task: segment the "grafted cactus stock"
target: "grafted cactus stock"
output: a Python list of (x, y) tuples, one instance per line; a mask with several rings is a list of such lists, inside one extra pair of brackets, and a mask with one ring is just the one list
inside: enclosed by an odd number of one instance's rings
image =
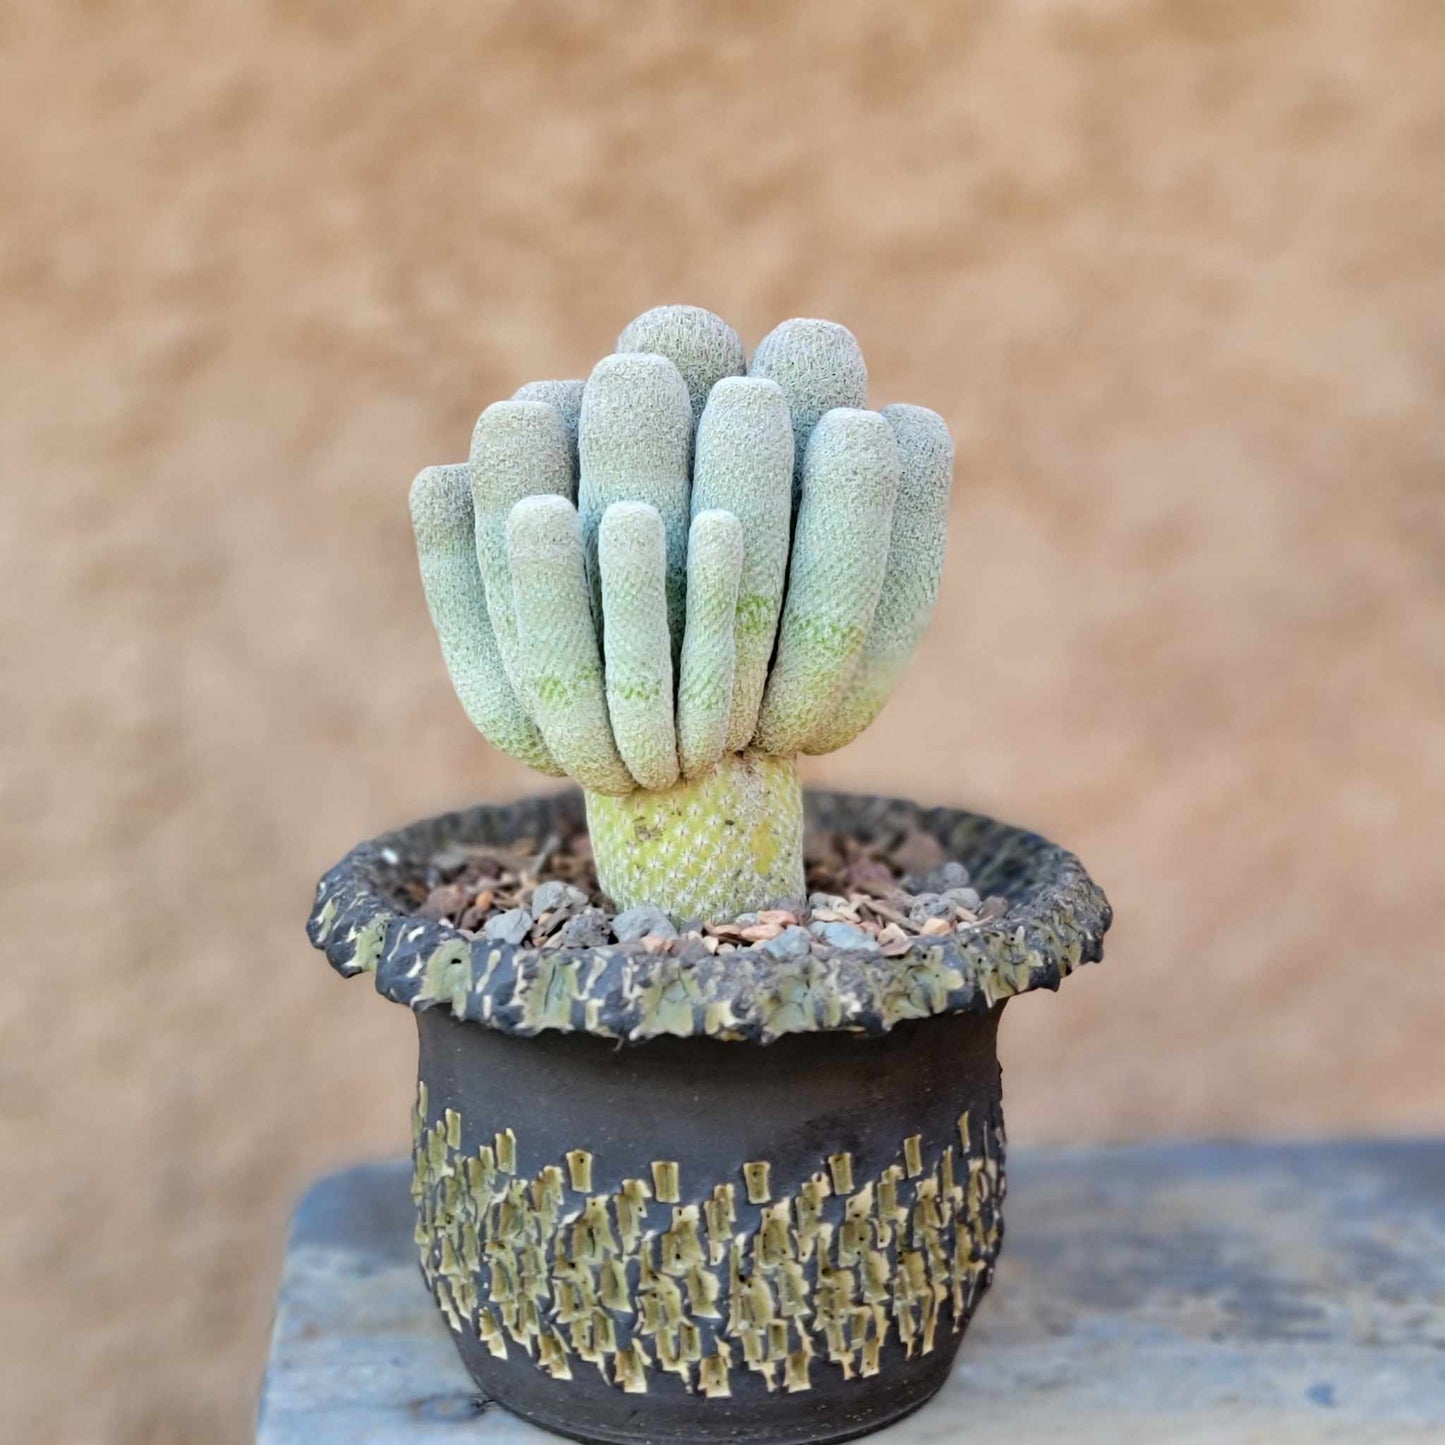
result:
[(722, 319), (696, 306), (659, 306), (634, 320), (586, 381), (533, 381), (481, 413), (467, 464), (429, 467), (412, 483), (411, 508), (425, 594), (450, 675), (470, 719), (493, 744), (541, 772), (582, 785), (600, 883), (622, 909), (649, 902), (680, 920), (725, 918), (803, 894), (802, 807), (795, 757), (839, 749), (869, 725), (884, 705), (934, 610), (943, 564), (954, 446), (941, 416), (917, 405), (868, 410), (868, 375), (857, 341), (843, 325), (809, 318), (784, 321), (757, 346), (749, 365), (741, 339)]

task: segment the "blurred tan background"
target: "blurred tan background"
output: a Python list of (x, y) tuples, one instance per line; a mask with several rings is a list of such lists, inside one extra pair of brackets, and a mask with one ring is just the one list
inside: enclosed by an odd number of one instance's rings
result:
[(1118, 909), (1107, 964), (1009, 1010), (1004, 1036), (1013, 1141), (1443, 1129), (1445, 807), (1445, 280), (1445, 10), (1434, 0), (1027, 0), (921, 4), (160, 4), (0, 8), (0, 304), (3, 308), (3, 914), (7, 940), (0, 1054), (0, 1413), (13, 1440), (160, 1445), (247, 1440), (289, 1204), (312, 1174), (404, 1146), (414, 1039), (406, 1014), (333, 977), (301, 935), (315, 876), (358, 839), (427, 812), (534, 786), (472, 734), (449, 690), (415, 579), (404, 492), (420, 464), (461, 458), (477, 412), (530, 377), (583, 375), (636, 310), (667, 300), (715, 307), (752, 342), (793, 314), (840, 318), (863, 340), (879, 402), (907, 398), (943, 410), (960, 440), (950, 563), (940, 616), (903, 692), (864, 740), (812, 770), (830, 783), (967, 804), (1037, 826), (1082, 853)]

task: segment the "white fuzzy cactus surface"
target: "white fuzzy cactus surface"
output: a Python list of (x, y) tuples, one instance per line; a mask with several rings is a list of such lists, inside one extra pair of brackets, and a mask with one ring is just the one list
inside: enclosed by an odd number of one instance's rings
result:
[(803, 894), (802, 811), (795, 756), (839, 749), (866, 728), (884, 706), (931, 614), (939, 591), (953, 460), (950, 432), (938, 414), (911, 404), (868, 410), (868, 374), (855, 337), (838, 323), (801, 318), (781, 323), (748, 357), (733, 328), (701, 307), (662, 306), (633, 320), (587, 381), (533, 381), (481, 413), (467, 464), (426, 468), (412, 484), (411, 508), (425, 593), (447, 666), (468, 717), (493, 744), (548, 776), (569, 776), (584, 788), (600, 883), (622, 909), (650, 902), (679, 919), (721, 919)]

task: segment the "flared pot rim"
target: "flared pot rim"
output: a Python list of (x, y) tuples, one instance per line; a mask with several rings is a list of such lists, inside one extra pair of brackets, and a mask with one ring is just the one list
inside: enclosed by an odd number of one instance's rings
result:
[(760, 1044), (797, 1033), (884, 1033), (906, 1020), (964, 1011), (986, 1011), (1012, 996), (1040, 988), (1055, 989), (1076, 967), (1099, 960), (1112, 915), (1107, 899), (1076, 856), (1036, 833), (961, 809), (921, 806), (903, 799), (809, 790), (804, 795), (808, 826), (839, 830), (865, 840), (916, 827), (936, 838), (947, 856), (967, 867), (977, 889), (1009, 899), (1009, 912), (954, 935), (919, 938), (905, 954), (891, 958), (853, 948), (780, 959), (755, 946), (724, 954), (651, 954), (637, 943), (578, 948), (542, 948), (491, 941), (412, 913), (398, 899), (398, 884), (407, 872), (450, 845), (501, 843), (584, 827), (582, 794), (567, 790), (433, 816), (359, 844), (322, 877), (308, 923), (308, 937), (343, 977), (370, 972), (381, 995), (416, 1011), (447, 1006), (455, 1017), (507, 1033), (577, 1032), (633, 1045), (668, 1035)]

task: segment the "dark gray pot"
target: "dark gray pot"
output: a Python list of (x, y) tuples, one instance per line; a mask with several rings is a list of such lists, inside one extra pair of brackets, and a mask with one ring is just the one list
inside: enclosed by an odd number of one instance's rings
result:
[(1039, 837), (967, 813), (820, 793), (807, 800), (815, 823), (872, 838), (911, 824), (930, 830), (986, 890), (1011, 899), (1008, 916), (960, 938), (926, 941), (899, 960), (855, 952), (781, 963), (754, 949), (721, 956), (656, 957), (627, 946), (552, 952), (489, 943), (404, 913), (394, 901), (398, 882), (448, 843), (538, 837), (580, 821), (580, 797), (566, 794), (430, 820), (359, 847), (321, 881), (310, 936), (343, 974), (374, 970), (379, 991), (417, 1011), (421, 1048), (415, 1191), (422, 1270), (467, 1366), (483, 1392), (522, 1416), (576, 1439), (677, 1445), (721, 1441), (779, 1445), (845, 1440), (879, 1428), (922, 1405), (944, 1382), (968, 1320), (990, 1281), (1001, 1238), (1004, 1140), (995, 1034), (1004, 1001), (1100, 957), (1109, 906), (1074, 857)]

